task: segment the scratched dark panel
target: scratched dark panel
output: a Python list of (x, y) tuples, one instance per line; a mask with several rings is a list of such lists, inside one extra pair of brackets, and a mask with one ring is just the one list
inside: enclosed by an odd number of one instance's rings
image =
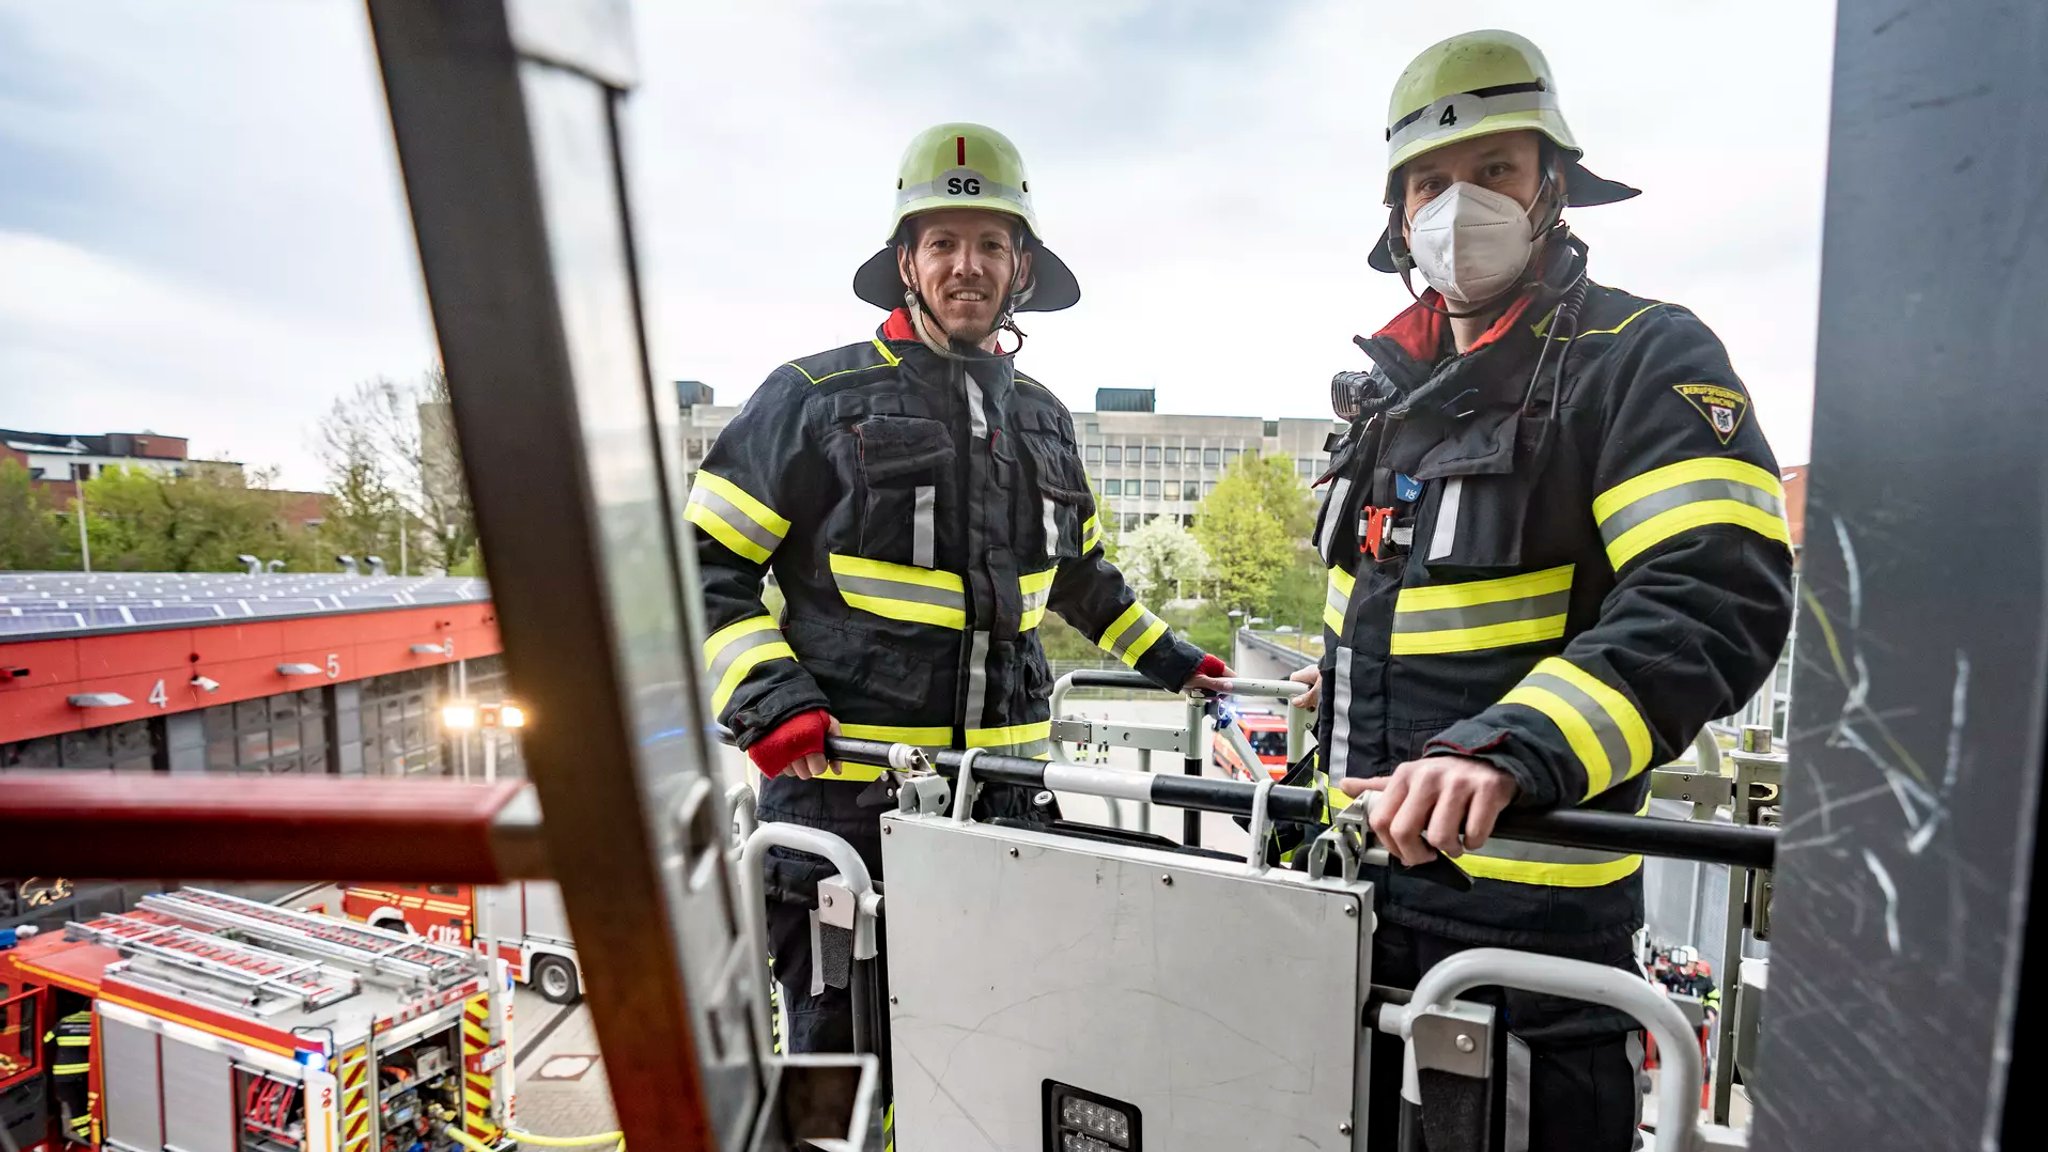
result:
[[(1916, 5), (1844, 3), (1840, 6), (1825, 230), (1815, 425), (1787, 804), (1755, 1147), (1769, 1151), (1999, 1148), (2010, 1069), (2004, 1063), (2017, 1003), (2042, 989), (2048, 958), (2022, 949), (2040, 803), (2044, 687), (2044, 462), (2048, 446), (2048, 4), (1952, 0)], [(2015, 1082), (2015, 1108), (2030, 1106), (2040, 1084)], [(2038, 1133), (2006, 1147), (2040, 1147)]]

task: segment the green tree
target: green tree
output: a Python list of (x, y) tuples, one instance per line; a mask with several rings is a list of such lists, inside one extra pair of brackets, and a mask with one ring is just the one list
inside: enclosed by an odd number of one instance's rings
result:
[(24, 571), (45, 570), (55, 566), (62, 551), (63, 530), (38, 492), (27, 469), (14, 460), (0, 461), (0, 570)]
[(1311, 500), (1288, 459), (1248, 453), (1239, 458), (1197, 508), (1193, 533), (1210, 557), (1219, 600), (1225, 609), (1237, 609), (1249, 615), (1271, 616), (1285, 574), (1309, 545), (1313, 519)]
[(337, 399), (318, 425), (318, 451), (329, 472), (331, 502), (323, 536), (337, 554), (381, 554), (396, 572), (400, 563), (399, 531), (404, 532), (406, 566), (411, 569), (461, 570), (476, 549), (476, 532), (453, 425), (448, 384), (443, 370), (436, 364), (415, 381), (403, 384), (384, 378), (359, 383), (353, 391)]
[(1177, 598), (1199, 589), (1209, 581), (1209, 559), (1200, 542), (1173, 518), (1153, 517), (1131, 534), (1123, 547), (1119, 567), (1128, 583), (1148, 602)]
[[(204, 461), (190, 464), (182, 474), (168, 475), (145, 469), (109, 468), (84, 485), (88, 538), (95, 571), (232, 571), (241, 567), (241, 554), (275, 559), (296, 555), (299, 548), (278, 516), (278, 500), (266, 490), (250, 487), (237, 468), (210, 466)], [(73, 547), (66, 558), (75, 566), (78, 558)]]

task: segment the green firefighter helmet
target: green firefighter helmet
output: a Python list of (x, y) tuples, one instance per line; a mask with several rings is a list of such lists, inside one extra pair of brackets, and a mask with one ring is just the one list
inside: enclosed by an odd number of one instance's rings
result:
[(955, 122), (936, 125), (919, 133), (904, 152), (899, 169), (889, 233), (881, 250), (864, 262), (854, 277), (854, 292), (862, 300), (890, 311), (902, 305), (904, 289), (895, 254), (906, 221), (920, 213), (949, 209), (979, 209), (1011, 215), (1021, 222), (1033, 265), (1032, 280), (1015, 306), (1018, 311), (1052, 311), (1070, 307), (1079, 300), (1078, 282), (1062, 260), (1044, 245), (1021, 155), (1009, 139), (993, 129), (974, 123)]
[[(1384, 201), (1391, 209), (1400, 202), (1400, 169), (1420, 156), (1455, 143), (1498, 133), (1528, 130), (1538, 132), (1556, 146), (1566, 161), (1567, 205), (1590, 206), (1625, 200), (1640, 194), (1638, 189), (1594, 175), (1581, 164), (1582, 151), (1561, 112), (1555, 79), (1541, 50), (1524, 36), (1501, 30), (1481, 30), (1450, 37), (1424, 50), (1406, 67), (1394, 85), (1386, 121), (1387, 156)], [(1372, 267), (1389, 273), (1396, 270), (1385, 233), (1371, 255)]]

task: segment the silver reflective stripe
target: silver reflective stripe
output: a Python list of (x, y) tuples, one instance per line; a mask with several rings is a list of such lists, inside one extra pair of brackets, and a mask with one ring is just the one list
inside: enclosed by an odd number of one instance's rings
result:
[(989, 425), (985, 410), (984, 395), (982, 388), (971, 372), (963, 372), (971, 422), (971, 432), (974, 438), (987, 439), (989, 435)]
[[(1496, 115), (1557, 107), (1556, 94), (1546, 91), (1526, 91), (1487, 96), (1461, 92), (1438, 100), (1416, 117), (1392, 132), (1389, 138), (1390, 155), (1416, 141), (1465, 130), (1476, 120)], [(1456, 111), (1447, 118), (1443, 111), (1448, 108)]]
[(987, 725), (987, 705), (988, 683), (987, 666), (989, 655), (989, 633), (978, 630), (973, 632), (970, 648), (970, 659), (966, 727), (975, 728)]
[(914, 488), (912, 564), (929, 568), (934, 566), (935, 499), (936, 487), (927, 485)]
[[(962, 166), (949, 170), (938, 179), (905, 187), (896, 194), (896, 201), (899, 208), (919, 200), (937, 196), (959, 196), (963, 198), (981, 198), (994, 197), (1011, 201), (1021, 206), (1029, 206), (1029, 199), (1020, 188), (991, 180), (976, 170)], [(965, 185), (957, 193), (948, 183), (948, 179), (963, 180), (969, 178), (979, 181), (979, 191), (972, 193), (965, 191)]]
[[(1397, 611), (1392, 630), (1397, 633), (1414, 633), (1456, 630), (1527, 620), (1537, 620), (1566, 615), (1570, 601), (1570, 588), (1565, 588), (1554, 593), (1471, 605), (1422, 610)], [(1563, 625), (1559, 623), (1557, 635), (1563, 635)]]
[(1506, 1041), (1505, 1102), (1504, 1152), (1530, 1152), (1530, 1090), (1531, 1054), (1528, 1045), (1516, 1035), (1509, 1034)]
[(1660, 514), (1685, 505), (1714, 500), (1733, 501), (1761, 509), (1781, 518), (1785, 515), (1782, 499), (1770, 492), (1737, 481), (1711, 478), (1692, 481), (1648, 494), (1618, 509), (1599, 525), (1604, 543), (1611, 545), (1630, 530)]
[[(1607, 757), (1609, 772), (1609, 786), (1622, 782), (1635, 764), (1628, 741), (1606, 708), (1578, 686), (1570, 681), (1539, 669), (1524, 678), (1519, 687), (1539, 688), (1551, 692), (1561, 699), (1590, 726)], [(1591, 777), (1593, 765), (1582, 765)]]
[(765, 646), (785, 644), (784, 635), (777, 628), (769, 627), (753, 632), (747, 633), (727, 643), (718, 653), (709, 668), (709, 682), (715, 686), (721, 684), (726, 673), (739, 658), (748, 652)]
[(1339, 520), (1343, 515), (1352, 482), (1348, 476), (1334, 481), (1328, 495), (1323, 517), (1314, 542), (1315, 549), (1327, 559), (1329, 543)]
[(964, 611), (966, 602), (964, 592), (878, 578), (834, 573), (834, 581), (842, 593), (894, 600), (921, 603)]
[(1350, 742), (1351, 672), (1353, 656), (1349, 648), (1340, 646), (1335, 654), (1330, 695), (1324, 706), (1330, 708), (1333, 719), (1331, 745), (1327, 752), (1327, 775), (1333, 785), (1347, 777)]
[(1048, 604), (1051, 591), (1051, 586), (1049, 581), (1046, 586), (1036, 591), (1021, 591), (1021, 607), (1024, 614), (1028, 614), (1034, 611), (1042, 611)]
[(1333, 579), (1326, 582), (1326, 607), (1340, 618), (1344, 617), (1348, 608), (1348, 597)]
[(692, 490), (687, 503), (703, 506), (733, 530), (750, 541), (771, 552), (779, 546), (781, 538), (761, 525), (749, 514), (739, 508), (726, 498), (703, 484), (697, 484)]
[(1427, 560), (1435, 560), (1448, 556), (1455, 544), (1456, 530), (1461, 502), (1463, 477), (1451, 477), (1444, 487), (1438, 505), (1430, 549), (1427, 555)]
[(1057, 514), (1058, 504), (1050, 499), (1043, 499), (1043, 518), (1046, 537), (1046, 555), (1050, 558), (1058, 555), (1060, 541), (1060, 532)]

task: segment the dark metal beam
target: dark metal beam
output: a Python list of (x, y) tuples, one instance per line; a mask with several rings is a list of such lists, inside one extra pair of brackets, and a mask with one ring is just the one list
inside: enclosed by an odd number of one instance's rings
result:
[(2027, 927), (2039, 854), (2048, 622), (2048, 449), (2048, 322), (2048, 7), (2033, 0), (1952, 0), (1938, 5), (1841, 5), (1837, 35), (1804, 587), (1762, 1056), (1754, 1146), (1766, 1150), (2038, 1148), (2038, 1121), (2007, 1138), (2008, 1119), (2026, 1109), (2035, 1077), (2022, 1073), (2039, 1039), (2015, 1034), (2020, 1012), (2043, 997), (2048, 957)]
[(544, 810), (547, 856), (564, 892), (618, 1113), (630, 1146), (642, 1149), (738, 1149), (762, 1096), (747, 998), (763, 978), (741, 959), (725, 854), (725, 824), (704, 720), (697, 651), (703, 632), (691, 554), (679, 537), (683, 491), (673, 451), (674, 402), (649, 381), (619, 125), (634, 68), (622, 0), (368, 0), (428, 292), (513, 682), (543, 720), (523, 733), (525, 755)]

